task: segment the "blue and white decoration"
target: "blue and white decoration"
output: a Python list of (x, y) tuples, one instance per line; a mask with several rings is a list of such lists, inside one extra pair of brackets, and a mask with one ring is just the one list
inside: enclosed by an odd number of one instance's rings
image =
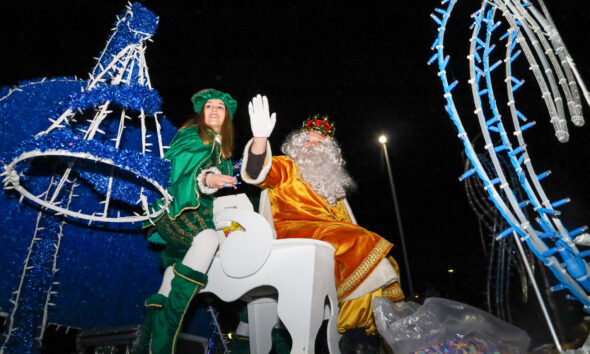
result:
[[(469, 80), (476, 116), (480, 131), (473, 132), (473, 136), (482, 133), (485, 151), (476, 151), (473, 141), (467, 131), (453, 99), (453, 92), (459, 81), (450, 82), (446, 71), (451, 57), (445, 53), (445, 34), (450, 17), (457, 0), (444, 0), (431, 16), (438, 26), (438, 35), (431, 48), (435, 53), (427, 63), (438, 63), (438, 76), (442, 82), (446, 104), (445, 109), (454, 124), (472, 167), (461, 176), (460, 180), (477, 176), (489, 198), (510, 226), (499, 233), (497, 239), (513, 236), (520, 253), (524, 254), (521, 244), (522, 240), (540, 261), (551, 269), (559, 283), (551, 287), (552, 291), (565, 290), (568, 297), (580, 301), (586, 312), (590, 314), (590, 268), (584, 258), (590, 255), (590, 251), (580, 251), (578, 247), (587, 245), (586, 225), (568, 230), (561, 221), (559, 207), (569, 202), (569, 197), (550, 202), (540, 181), (550, 175), (550, 171), (538, 173), (534, 170), (524, 137), (537, 122), (531, 121), (517, 108), (516, 97), (525, 81), (512, 71), (515, 60), (526, 60), (541, 91), (543, 100), (558, 141), (564, 143), (569, 140), (568, 117), (574, 126), (584, 126), (580, 90), (589, 104), (590, 96), (542, 0), (537, 1), (540, 11), (528, 0), (504, 0), (482, 1), (481, 6), (472, 16), (473, 21), (469, 56)], [(501, 115), (494, 88), (498, 81), (492, 78), (498, 73), (505, 84), (509, 115), (506, 119)], [(510, 186), (511, 175), (516, 175), (524, 196)], [(491, 160), (493, 175), (483, 164)], [(496, 41), (504, 41), (505, 51), (496, 46)], [(502, 164), (502, 159), (511, 162)]]
[(170, 202), (166, 189), (170, 166), (163, 158), (165, 147), (177, 130), (160, 112), (161, 98), (151, 86), (145, 58), (146, 45), (157, 28), (158, 17), (138, 3), (132, 3), (117, 19), (111, 36), (87, 80), (70, 77), (24, 81), (15, 87), (0, 89), (0, 160), (5, 191), (0, 194), (4, 226), (0, 232), (0, 269), (6, 270), (0, 282), (0, 312), (7, 313), (6, 332), (0, 343), (0, 353), (37, 353), (47, 324), (52, 323), (75, 328), (101, 328), (141, 323), (143, 316), (143, 299), (157, 288), (161, 277), (155, 252), (149, 250), (141, 229), (141, 223), (157, 215), (148, 215), (147, 206), (159, 197)]

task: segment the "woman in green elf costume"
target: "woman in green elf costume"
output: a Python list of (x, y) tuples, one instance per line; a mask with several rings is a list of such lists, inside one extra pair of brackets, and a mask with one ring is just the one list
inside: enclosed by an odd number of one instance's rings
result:
[[(152, 242), (166, 245), (159, 256), (165, 268), (162, 285), (156, 294), (151, 295), (145, 303), (148, 308), (148, 315), (142, 341), (149, 340), (149, 353), (174, 353), (177, 338), (185, 312), (192, 299), (207, 283), (206, 273), (218, 247), (218, 239), (212, 219), (213, 194), (220, 188), (235, 187), (236, 179), (232, 174), (231, 154), (233, 146), (233, 127), (232, 120), (238, 103), (228, 94), (212, 89), (198, 91), (191, 99), (197, 115), (182, 126), (172, 141), (165, 155), (172, 165), (169, 192), (173, 198), (168, 210), (155, 220), (145, 226), (153, 226), (153, 232), (148, 240)], [(157, 210), (163, 206), (161, 199), (151, 207)], [(140, 343), (139, 347), (144, 347), (148, 343)]]

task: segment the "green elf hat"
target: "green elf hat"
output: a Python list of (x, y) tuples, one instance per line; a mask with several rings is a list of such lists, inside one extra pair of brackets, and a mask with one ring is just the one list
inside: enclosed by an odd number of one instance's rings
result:
[(335, 131), (335, 125), (333, 121), (331, 121), (328, 115), (320, 114), (315, 114), (310, 116), (303, 122), (301, 130), (307, 132), (312, 131), (318, 133), (325, 138), (333, 138)]
[(222, 92), (214, 89), (204, 89), (194, 94), (191, 99), (195, 113), (200, 113), (203, 106), (208, 100), (213, 99), (218, 99), (223, 101), (230, 115), (230, 117), (232, 120), (237, 107), (237, 102), (227, 93)]

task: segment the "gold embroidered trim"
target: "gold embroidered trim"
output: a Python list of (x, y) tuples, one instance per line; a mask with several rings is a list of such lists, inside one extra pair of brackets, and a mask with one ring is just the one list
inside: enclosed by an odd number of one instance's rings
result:
[(144, 303), (144, 306), (149, 307), (163, 308), (163, 305), (159, 304), (152, 304)]
[(204, 284), (200, 282), (194, 280), (188, 277), (181, 274), (174, 268), (173, 269), (175, 274), (184, 279), (195, 284), (196, 284), (202, 288), (203, 286), (204, 288)]
[(189, 232), (187, 232), (181, 228), (178, 224), (179, 220), (173, 221), (167, 218), (166, 218), (157, 223), (157, 229), (162, 231), (162, 236), (172, 238), (181, 244), (190, 247), (191, 240), (194, 235), (191, 236)]
[[(177, 338), (182, 327), (183, 321), (186, 313), (189, 307), (190, 302), (199, 291), (201, 289), (197, 286), (194, 290), (185, 308), (178, 325), (174, 335), (172, 344), (172, 348), (171, 352), (174, 353), (176, 352), (176, 346)], [(199, 284), (201, 283), (196, 283)]]
[(396, 301), (401, 299), (405, 297), (400, 285), (396, 282), (382, 291), (382, 296), (387, 298), (393, 301)]
[(361, 281), (369, 272), (383, 257), (383, 256), (388, 250), (390, 243), (384, 239), (381, 239), (369, 254), (365, 258), (352, 274), (345, 279), (337, 288), (337, 295), (339, 300), (340, 300), (350, 293)]
[[(172, 238), (184, 246), (190, 247), (193, 238), (204, 229), (208, 229), (203, 216), (200, 215), (199, 211), (188, 211), (178, 216), (175, 220), (168, 217), (162, 218), (156, 222), (156, 229), (161, 231), (162, 236)], [(202, 210), (201, 212), (206, 217), (211, 214), (209, 210)]]
[(211, 211), (208, 209), (204, 209), (206, 210), (202, 210), (203, 217), (202, 215), (198, 213), (194, 214), (195, 219), (196, 219), (200, 226), (200, 229), (198, 229), (199, 232), (208, 228), (205, 222), (204, 217), (210, 217), (211, 215)]
[[(179, 221), (183, 224), (190, 230), (191, 237), (191, 241), (192, 243), (192, 238), (198, 234), (201, 231), (207, 227), (204, 224), (204, 222), (198, 213), (193, 213), (189, 214), (183, 215), (181, 217), (176, 220)], [(200, 228), (196, 226), (194, 218), (199, 224)], [(191, 221), (191, 216), (193, 217)]]

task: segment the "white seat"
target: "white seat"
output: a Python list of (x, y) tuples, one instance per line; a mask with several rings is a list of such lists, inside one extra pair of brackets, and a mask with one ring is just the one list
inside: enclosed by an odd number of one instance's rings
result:
[[(264, 191), (261, 195), (260, 214), (255, 213), (246, 196), (238, 195), (217, 198), (214, 203), (214, 213), (216, 225), (226, 226), (228, 220), (234, 220), (247, 230), (232, 232), (223, 244), (214, 259), (208, 272), (209, 280), (207, 286), (201, 291), (213, 293), (226, 302), (234, 301), (240, 298), (248, 302), (250, 346), (251, 353), (268, 353), (272, 347), (271, 332), (279, 318), (289, 332), (293, 343), (291, 353), (314, 353), (315, 339), (323, 319), (328, 319), (327, 338), (330, 353), (339, 353), (338, 342), (341, 336), (337, 330), (338, 304), (334, 278), (334, 248), (326, 242), (310, 239), (288, 239), (276, 240), (273, 236), (274, 228), (268, 222), (263, 228), (258, 225), (267, 222), (261, 216), (270, 205)], [(248, 248), (253, 242), (233, 242), (232, 238), (257, 237), (248, 232), (255, 228), (255, 233), (263, 239), (256, 242), (258, 249)], [(237, 252), (231, 247), (241, 247)], [(246, 269), (240, 268), (239, 264), (243, 264)]]

